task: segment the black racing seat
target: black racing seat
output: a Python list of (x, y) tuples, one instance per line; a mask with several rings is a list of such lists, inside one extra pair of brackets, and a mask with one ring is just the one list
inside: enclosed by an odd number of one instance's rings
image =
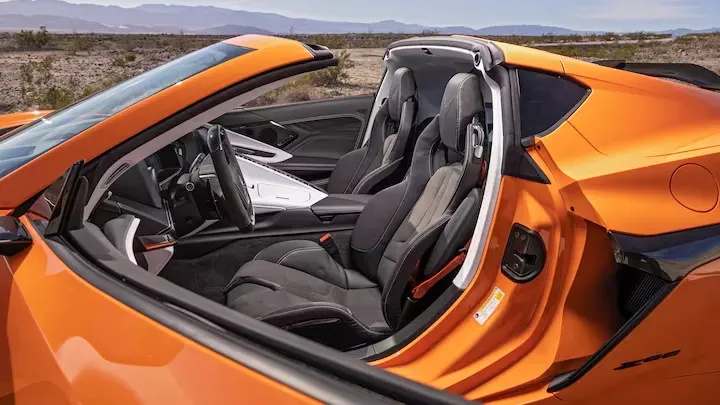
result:
[(310, 241), (287, 241), (270, 246), (240, 268), (226, 289), (226, 305), (238, 311), (336, 348), (347, 349), (381, 340), (402, 327), (401, 315), (409, 280), (423, 257), (421, 276), (429, 277), (439, 270), (470, 237), (480, 204), (480, 193), (475, 189), (481, 178), (482, 159), (477, 157), (477, 136), (465, 136), (479, 126), (471, 123), (482, 118), (483, 104), (478, 78), (471, 74), (457, 74), (448, 83), (439, 113), (418, 138), (407, 177), (400, 183), (375, 194), (362, 213), (351, 237), (351, 261), (346, 268), (338, 263), (317, 243)]
[(371, 133), (366, 145), (344, 155), (338, 162), (328, 182), (327, 191), (331, 194), (368, 194), (383, 181), (389, 178), (399, 170), (405, 153), (407, 142), (412, 130), (416, 111), (416, 85), (412, 71), (407, 68), (399, 68), (394, 72), (388, 97), (383, 103), (372, 124)]

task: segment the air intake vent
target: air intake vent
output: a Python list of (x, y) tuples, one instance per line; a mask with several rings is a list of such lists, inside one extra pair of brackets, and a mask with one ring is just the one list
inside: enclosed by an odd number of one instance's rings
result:
[(103, 187), (107, 188), (108, 187), (121, 176), (124, 172), (130, 168), (130, 166), (128, 163), (124, 163), (116, 169), (112, 173), (105, 182), (103, 186)]

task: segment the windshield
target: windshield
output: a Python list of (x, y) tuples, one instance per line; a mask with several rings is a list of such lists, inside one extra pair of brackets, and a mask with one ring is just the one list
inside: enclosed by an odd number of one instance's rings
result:
[(109, 117), (167, 88), (215, 66), (252, 51), (251, 49), (224, 43), (218, 43), (187, 55), (128, 80), (35, 122), (0, 140), (0, 178), (38, 156), (65, 141), (103, 121)]

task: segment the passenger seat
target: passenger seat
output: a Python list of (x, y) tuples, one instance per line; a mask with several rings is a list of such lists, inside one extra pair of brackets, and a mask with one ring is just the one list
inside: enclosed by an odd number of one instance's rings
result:
[(416, 85), (412, 71), (407, 68), (399, 68), (393, 74), (390, 92), (388, 98), (384, 101), (373, 122), (370, 137), (366, 145), (348, 153), (339, 160), (329, 180), (327, 190), (329, 194), (368, 194), (372, 192), (373, 188), (388, 178), (401, 168), (407, 142), (412, 130), (416, 111)]

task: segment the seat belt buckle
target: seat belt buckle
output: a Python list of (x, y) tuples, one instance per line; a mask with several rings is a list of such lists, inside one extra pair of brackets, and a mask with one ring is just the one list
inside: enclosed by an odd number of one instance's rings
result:
[(322, 236), (319, 240), (319, 245), (339, 264), (344, 267), (345, 267), (341, 257), (339, 248), (337, 244), (330, 233), (326, 233), (326, 234)]

